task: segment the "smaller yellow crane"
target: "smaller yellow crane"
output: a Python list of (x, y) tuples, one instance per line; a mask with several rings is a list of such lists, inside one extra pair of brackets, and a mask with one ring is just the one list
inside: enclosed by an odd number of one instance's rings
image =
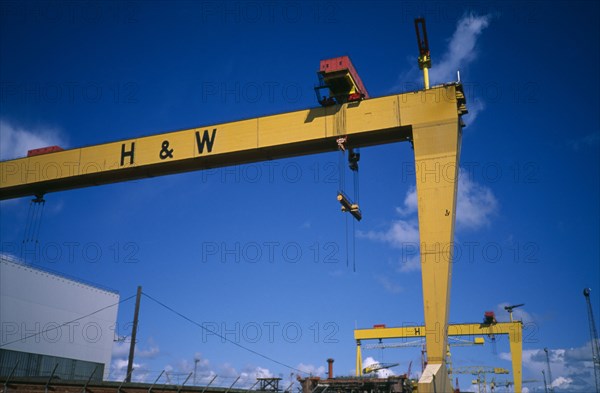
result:
[(463, 367), (457, 367), (452, 370), (452, 374), (469, 374), (478, 376), (471, 382), (478, 385), (478, 393), (487, 393), (487, 385), (486, 374), (509, 374), (509, 371), (507, 369), (495, 367), (473, 366), (465, 366)]

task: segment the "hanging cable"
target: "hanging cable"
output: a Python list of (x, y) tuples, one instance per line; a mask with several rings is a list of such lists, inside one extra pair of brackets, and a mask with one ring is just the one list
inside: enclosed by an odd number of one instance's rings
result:
[(348, 227), (348, 217), (349, 216), (345, 215), (345, 244), (346, 264), (347, 269), (349, 266), (349, 246)]
[[(344, 195), (345, 183), (345, 176), (346, 154), (345, 156), (346, 149), (345, 144), (347, 140), (346, 137), (341, 137), (337, 139), (339, 153), (338, 166), (338, 201), (339, 199), (339, 195)], [(348, 218), (349, 217), (345, 216), (345, 244), (346, 266), (348, 269), (349, 265), (349, 253)]]
[[(350, 149), (348, 159), (350, 169), (353, 173), (353, 186), (355, 206), (358, 208), (360, 205), (359, 182), (359, 168), (358, 163), (360, 159), (360, 153), (358, 148), (354, 149)], [(353, 268), (353, 272), (356, 273), (356, 235), (355, 220), (353, 220), (352, 225), (352, 248)]]
[(29, 228), (31, 224), (34, 207), (33, 209), (33, 200), (31, 200), (29, 206), (26, 222), (24, 234), (23, 239), (23, 243), (27, 242), (29, 238)]
[(354, 154), (354, 156), (355, 162), (351, 164), (356, 168), (354, 169), (353, 169), (354, 191), (354, 195), (356, 203), (360, 205), (360, 199), (359, 180), (358, 161), (360, 158), (360, 154), (357, 150)]
[(39, 235), (43, 216), (45, 204), (45, 201), (42, 196), (38, 197), (33, 201), (38, 205), (37, 212), (37, 217), (34, 222), (35, 226), (34, 227), (33, 235), (34, 235), (33, 241), (37, 244), (39, 241)]
[(38, 246), (39, 240), (39, 236), (45, 203), (42, 195), (36, 195), (36, 197), (30, 201), (23, 238), (20, 255), (22, 260), (24, 256), (24, 251), (30, 243), (34, 244), (34, 248)]
[(341, 137), (337, 139), (339, 153), (338, 158), (339, 156), (338, 169), (339, 173), (338, 178), (338, 192), (342, 193), (345, 188), (345, 153), (346, 149), (345, 147), (346, 137)]
[(355, 224), (355, 220), (352, 221), (353, 241), (353, 247), (352, 251), (353, 259), (353, 272), (356, 273), (356, 239)]
[[(338, 149), (340, 150), (339, 179), (339, 187), (337, 199), (342, 205), (341, 212), (348, 212), (359, 222), (362, 218), (362, 214), (359, 207), (359, 190), (358, 163), (360, 159), (360, 151), (356, 148), (347, 148), (348, 137), (344, 136), (337, 139)], [(353, 174), (353, 183), (354, 201), (351, 201), (345, 192), (345, 166), (344, 159), (346, 150), (348, 150), (348, 165)], [(353, 271), (356, 272), (356, 234), (355, 223), (353, 220), (352, 225), (352, 259)], [(345, 226), (346, 264), (348, 269), (350, 262), (350, 252), (348, 220), (346, 216)]]

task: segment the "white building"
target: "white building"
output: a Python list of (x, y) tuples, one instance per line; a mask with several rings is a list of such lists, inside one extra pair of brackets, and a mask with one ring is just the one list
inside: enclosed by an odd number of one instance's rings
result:
[(8, 376), (15, 367), (14, 376), (49, 376), (56, 366), (55, 375), (62, 379), (87, 379), (96, 368), (93, 379), (107, 378), (109, 372), (119, 298), (117, 293), (86, 284), (0, 256), (0, 376)]

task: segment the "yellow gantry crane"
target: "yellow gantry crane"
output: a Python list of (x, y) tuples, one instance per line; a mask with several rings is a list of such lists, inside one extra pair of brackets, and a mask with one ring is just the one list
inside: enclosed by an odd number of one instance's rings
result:
[[(67, 150), (53, 149), (38, 151), (27, 157), (0, 162), (0, 200), (30, 196), (42, 197), (46, 193), (198, 170), (220, 167), (411, 140), (414, 147), (420, 240), (425, 325), (422, 330), (427, 346), (428, 364), (419, 384), (419, 392), (446, 392), (452, 390), (445, 363), (452, 259), (460, 146), (463, 114), (468, 113), (461, 83), (450, 83), (417, 91), (368, 99), (355, 79), (343, 75), (352, 83), (341, 86), (350, 93), (340, 101), (338, 92), (331, 91), (333, 100), (324, 100), (321, 107), (224, 123), (212, 124), (171, 132)], [(358, 212), (350, 202), (350, 211)], [(330, 90), (338, 88), (330, 84)]]
[[(446, 325), (447, 337), (466, 337), (508, 335), (512, 361), (512, 369), (515, 391), (521, 393), (522, 385), (522, 333), (523, 325), (521, 321), (499, 322), (491, 324), (480, 323), (462, 324), (452, 324)], [(444, 335), (437, 329), (428, 327), (426, 322), (425, 326), (381, 327), (354, 330), (354, 337), (356, 341), (356, 368), (357, 376), (362, 375), (362, 341), (367, 340), (401, 339), (425, 337), (427, 348), (427, 364), (420, 381), (420, 386), (424, 376), (431, 364), (432, 360), (429, 352), (431, 339), (441, 341)], [(444, 360), (443, 367), (448, 374), (448, 361)], [(452, 391), (451, 385), (442, 392)], [(434, 333), (433, 338), (426, 333)], [(435, 368), (440, 363), (434, 362)], [(435, 376), (436, 382), (441, 377)]]
[[(496, 381), (495, 377), (493, 377), (489, 384), (490, 390), (491, 392), (495, 392), (496, 388), (501, 387), (510, 388), (510, 386), (514, 385), (514, 381), (506, 380), (504, 380)], [(530, 379), (526, 380), (522, 380), (522, 384), (534, 383), (541, 382), (540, 380)]]

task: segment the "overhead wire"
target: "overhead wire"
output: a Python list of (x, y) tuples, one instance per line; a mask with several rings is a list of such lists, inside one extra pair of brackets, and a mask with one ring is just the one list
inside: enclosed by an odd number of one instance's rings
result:
[(148, 294), (142, 291), (142, 294), (159, 305), (170, 311), (185, 320), (193, 324), (210, 333), (215, 335), (223, 340), (228, 342), (238, 347), (256, 355), (272, 362), (280, 365), (292, 370), (299, 372), (303, 374), (310, 374), (310, 373), (286, 364), (271, 357), (254, 350), (229, 339), (227, 337), (220, 334), (210, 329), (195, 321), (162, 302)]

